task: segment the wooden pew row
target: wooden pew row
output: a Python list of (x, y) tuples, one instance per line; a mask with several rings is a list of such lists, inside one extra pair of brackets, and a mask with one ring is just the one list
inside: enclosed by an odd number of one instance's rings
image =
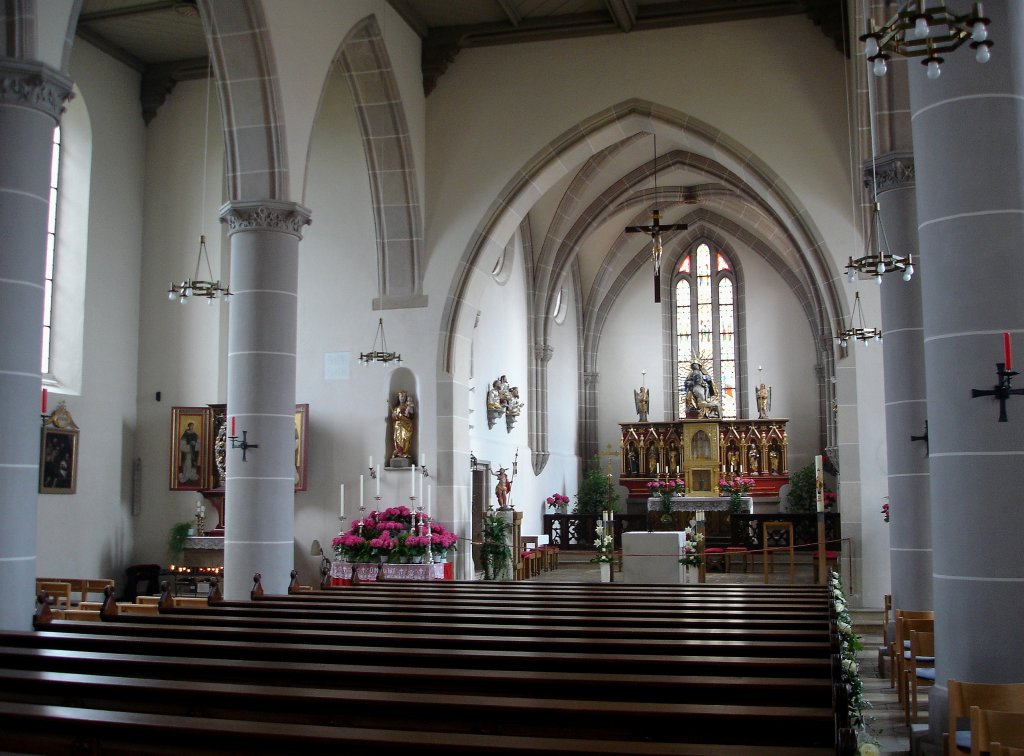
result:
[[(382, 754), (435, 753), (460, 754), (634, 754), (640, 756), (730, 756), (744, 754), (778, 754), (778, 746), (756, 747), (748, 745), (686, 744), (631, 742), (627, 743), (577, 738), (538, 738), (519, 736), (505, 737), (409, 731), (384, 731), (364, 728), (311, 726), (153, 714), (139, 714), (30, 704), (0, 703), (0, 744), (11, 750), (26, 750), (45, 744), (48, 752), (68, 753), (90, 747), (89, 752), (207, 755), (229, 753), (298, 753), (327, 747), (341, 752)], [(833, 753), (832, 749), (787, 747), (786, 752), (795, 756), (813, 756)]]
[[(0, 668), (128, 677), (145, 677), (198, 682), (249, 683), (328, 690), (342, 689), (436, 693), (523, 696), (538, 700), (569, 699), (663, 703), (714, 703), (718, 704), (816, 706), (827, 705), (831, 694), (831, 681), (820, 665), (808, 671), (814, 676), (757, 675), (758, 667), (742, 669), (743, 674), (714, 674), (730, 670), (706, 663), (693, 674), (672, 674), (661, 672), (608, 672), (603, 667), (581, 665), (582, 671), (549, 671), (534, 673), (517, 668), (477, 668), (461, 666), (458, 654), (414, 666), (373, 664), (365, 654), (351, 663), (323, 659), (319, 652), (290, 656), (289, 662), (246, 653), (231, 655), (230, 648), (202, 646), (196, 648), (197, 655), (189, 655), (183, 643), (176, 650), (165, 645), (162, 654), (148, 644), (133, 644), (131, 637), (117, 637), (109, 645), (113, 650), (60, 649), (46, 644), (38, 648), (25, 644), (0, 645)], [(4, 634), (0, 641), (6, 644), (11, 636)], [(223, 651), (226, 656), (208, 654)]]
[[(228, 631), (235, 642), (251, 642), (273, 637), (274, 641), (298, 644), (322, 643), (334, 637), (350, 648), (373, 649), (383, 644), (402, 648), (412, 646), (442, 650), (522, 652), (538, 653), (626, 654), (635, 657), (653, 655), (700, 654), (718, 656), (763, 656), (781, 658), (825, 658), (838, 651), (838, 642), (831, 642), (827, 633), (808, 631), (745, 631), (737, 629), (714, 631), (671, 630), (602, 633), (600, 629), (506, 625), (504, 634), (500, 625), (448, 623), (441, 631), (431, 624), (350, 623), (343, 620), (282, 619), (217, 615), (213, 609), (190, 614), (164, 613), (158, 615), (117, 615), (118, 625), (132, 624), (140, 629), (129, 631), (137, 635), (175, 635), (200, 639), (218, 637)], [(82, 631), (92, 634), (107, 632), (93, 625), (57, 624), (52, 630), (72, 633)]]
[(480, 734), (503, 737), (525, 734), (535, 737), (553, 738), (586, 732), (587, 739), (668, 742), (712, 742), (715, 738), (734, 745), (750, 744), (771, 745), (807, 744), (828, 745), (833, 737), (831, 706), (760, 706), (555, 699), (540, 700), (527, 696), (465, 694), (296, 688), (254, 684), (180, 682), (153, 678), (123, 678), (106, 675), (58, 674), (0, 669), (0, 688), (17, 680), (0, 698), (23, 703), (59, 703), (68, 699), (85, 708), (132, 712), (189, 715), (245, 721), (282, 722), (296, 724)]

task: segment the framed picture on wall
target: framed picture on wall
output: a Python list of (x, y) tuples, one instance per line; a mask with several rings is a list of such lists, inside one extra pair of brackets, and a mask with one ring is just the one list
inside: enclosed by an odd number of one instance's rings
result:
[(77, 464), (79, 431), (62, 402), (57, 410), (50, 415), (41, 431), (39, 492), (45, 494), (75, 494), (77, 486)]
[(210, 454), (209, 456), (211, 410), (206, 407), (173, 407), (172, 414), (170, 449), (170, 490), (189, 491), (208, 488)]
[(295, 417), (295, 491), (307, 491), (307, 480), (308, 422), (309, 404), (300, 404), (296, 406)]

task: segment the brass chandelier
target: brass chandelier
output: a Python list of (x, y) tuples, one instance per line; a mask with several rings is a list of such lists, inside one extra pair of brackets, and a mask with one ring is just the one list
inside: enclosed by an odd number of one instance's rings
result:
[(969, 46), (974, 49), (977, 63), (988, 62), (993, 42), (987, 38), (990, 20), (984, 16), (981, 2), (974, 3), (971, 14), (957, 15), (946, 9), (945, 0), (940, 0), (929, 8), (927, 0), (906, 0), (896, 14), (880, 27), (876, 27), (874, 20), (869, 18), (868, 32), (859, 38), (864, 44), (864, 52), (876, 76), (884, 76), (888, 68), (887, 63), (893, 55), (924, 58), (921, 63), (926, 66), (928, 78), (937, 79), (941, 74), (942, 55), (951, 53), (970, 40)]
[(910, 253), (904, 256), (897, 255), (890, 253), (880, 215), (880, 206), (876, 199), (872, 208), (872, 219), (867, 248), (868, 254), (855, 259), (850, 256), (846, 269), (848, 281), (852, 283), (856, 281), (859, 273), (873, 276), (877, 284), (881, 285), (883, 274), (891, 272), (902, 272), (903, 281), (910, 281), (914, 271), (913, 259)]
[(378, 327), (373, 344), (370, 351), (366, 353), (360, 353), (359, 360), (360, 364), (368, 365), (372, 362), (380, 362), (385, 364), (394, 361), (398, 364), (402, 363), (401, 354), (388, 350), (384, 330), (382, 317), (378, 322)]
[[(222, 285), (220, 280), (213, 280), (212, 268), (207, 253), (205, 235), (201, 235), (199, 249), (195, 271), (193, 277), (179, 282), (172, 282), (168, 290), (168, 296), (171, 301), (177, 300), (182, 304), (187, 304), (190, 297), (197, 297), (206, 298), (208, 304), (212, 304), (219, 298), (226, 304), (228, 297), (232, 295), (227, 285)], [(205, 259), (210, 281), (198, 279), (200, 266)]]
[(872, 340), (881, 342), (882, 334), (881, 329), (865, 327), (864, 319), (860, 301), (859, 292), (856, 292), (850, 327), (840, 332), (836, 337), (840, 347), (846, 348), (850, 342), (860, 341), (867, 346)]

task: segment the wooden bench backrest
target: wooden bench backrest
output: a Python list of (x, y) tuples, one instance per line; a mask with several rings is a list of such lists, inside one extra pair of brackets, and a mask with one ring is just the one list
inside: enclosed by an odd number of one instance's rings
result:
[(969, 725), (970, 710), (972, 706), (990, 710), (1018, 712), (1024, 711), (1024, 683), (1008, 683), (1004, 684), (967, 682), (950, 679), (948, 683), (948, 701), (949, 715), (947, 728), (949, 748), (948, 754), (957, 754), (954, 735), (957, 730), (965, 730)]
[(993, 742), (1014, 747), (1024, 747), (1024, 711), (997, 711), (970, 706), (971, 750), (972, 756), (980, 756), (991, 751)]

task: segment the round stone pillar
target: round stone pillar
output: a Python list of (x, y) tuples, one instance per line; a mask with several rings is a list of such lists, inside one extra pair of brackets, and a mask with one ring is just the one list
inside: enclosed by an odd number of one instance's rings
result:
[(295, 401), (298, 250), (302, 226), (309, 222), (309, 211), (293, 202), (230, 202), (222, 208), (221, 217), (228, 224), (231, 243), (231, 297), (227, 365), (227, 412), (234, 420), (239, 441), (244, 430), (247, 442), (259, 446), (246, 450), (228, 449), (225, 509), (225, 597), (232, 600), (248, 597), (254, 573), (260, 573), (265, 592), (285, 595), (294, 561)]
[[(943, 697), (948, 679), (995, 683), (1024, 680), (1024, 658), (1018, 648), (1024, 593), (1024, 563), (1020, 558), (1020, 535), (1024, 530), (1024, 508), (1016, 477), (1024, 460), (1024, 397), (1014, 397), (1006, 403), (1010, 422), (997, 422), (999, 404), (991, 398), (971, 398), (971, 388), (991, 389), (996, 382), (996, 363), (1003, 360), (1002, 333), (1009, 330), (1024, 348), (1024, 181), (1024, 152), (1021, 147), (1024, 130), (1024, 2), (985, 2), (984, 10), (991, 19), (990, 35), (995, 44), (989, 64), (977, 64), (968, 46), (946, 56), (939, 79), (926, 79), (923, 65), (911, 63), (910, 86), (921, 264), (922, 300), (930, 443), (934, 604), (937, 657), (937, 696)], [(969, 11), (969, 2), (951, 3), (951, 10)], [(930, 711), (943, 724), (942, 707)]]
[(0, 249), (0, 322), (6, 325), (0, 348), (0, 486), (0, 630), (30, 630), (36, 572), (38, 473), (40, 435), (41, 347), (49, 187), (53, 132), (72, 86), (69, 79), (40, 63), (0, 58), (0, 142), (8, 147), (0, 150), (0, 227), (4, 236)]
[(881, 308), (885, 347), (883, 351), (890, 524), (891, 591), (894, 608), (906, 610), (932, 610), (931, 508), (927, 443), (924, 439), (912, 441), (910, 436), (925, 436), (927, 416), (920, 266), (918, 256), (916, 200), (913, 155), (891, 153), (878, 158), (867, 177), (873, 181), (879, 200), (879, 213), (889, 252), (903, 256), (913, 252), (918, 272), (907, 282), (899, 273), (889, 273), (882, 277)]

